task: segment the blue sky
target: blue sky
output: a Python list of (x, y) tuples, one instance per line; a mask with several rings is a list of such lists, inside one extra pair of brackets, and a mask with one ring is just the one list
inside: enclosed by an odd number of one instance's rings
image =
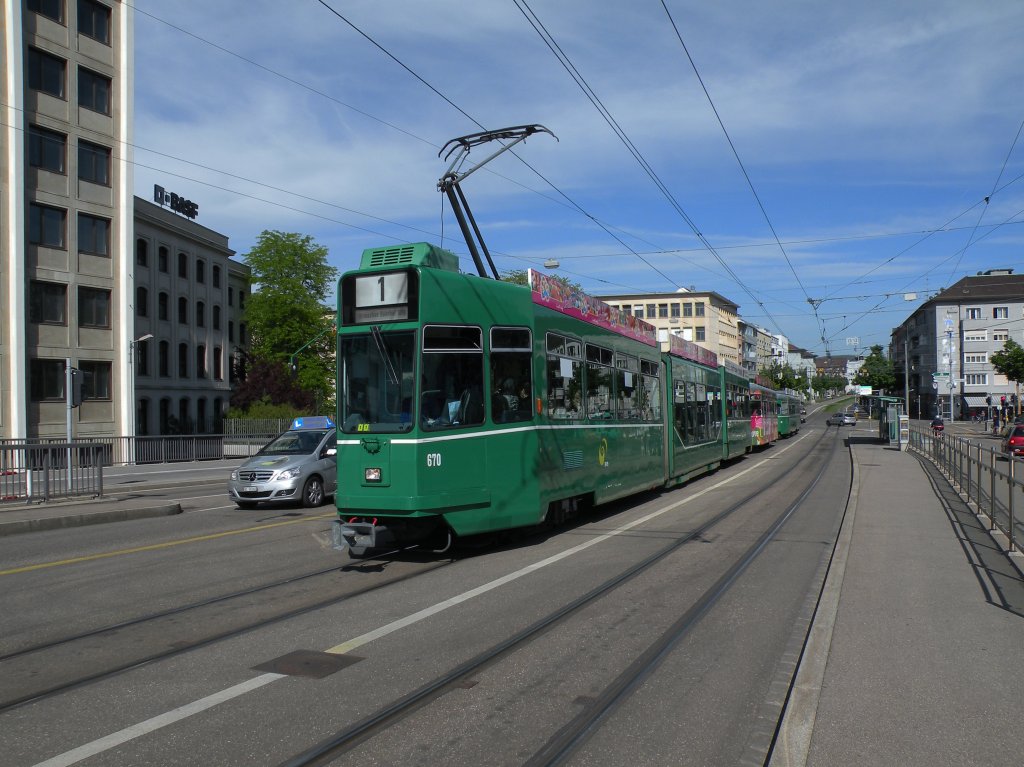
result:
[[(500, 271), (541, 266), (547, 260), (593, 295), (640, 291), (713, 290), (739, 304), (742, 317), (817, 353), (844, 354), (882, 343), (925, 297), (971, 273), (1007, 266), (1024, 273), (1024, 98), (1023, 3), (997, 0), (981, 4), (935, 0), (724, 2), (575, 0), (412, 1), (135, 0), (135, 193), (147, 199), (155, 182), (200, 204), (199, 223), (230, 236), (231, 246), (243, 256), (264, 229), (301, 232), (327, 247), (338, 271), (354, 268), (364, 248), (423, 240), (451, 248), (474, 270), (453, 218), (435, 185), (447, 166), (437, 153), (450, 138), (488, 129), (539, 122), (559, 138), (537, 134), (491, 163), (462, 185)], [(655, 183), (527, 19), (543, 28), (660, 182)], [(480, 146), (469, 160), (491, 153)]]

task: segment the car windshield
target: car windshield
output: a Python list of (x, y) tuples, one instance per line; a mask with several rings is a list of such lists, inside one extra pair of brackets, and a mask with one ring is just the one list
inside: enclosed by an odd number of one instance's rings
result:
[(259, 451), (258, 455), (305, 455), (314, 452), (328, 430), (304, 430), (300, 431), (288, 431), (278, 436)]

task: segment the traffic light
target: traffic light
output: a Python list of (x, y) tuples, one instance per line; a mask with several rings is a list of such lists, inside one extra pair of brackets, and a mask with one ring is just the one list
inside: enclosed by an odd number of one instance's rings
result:
[(79, 369), (72, 368), (71, 373), (71, 408), (80, 406), (84, 398), (83, 390), (85, 374)]

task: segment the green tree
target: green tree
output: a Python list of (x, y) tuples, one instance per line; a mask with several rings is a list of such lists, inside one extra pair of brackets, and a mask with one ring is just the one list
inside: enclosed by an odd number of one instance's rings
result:
[(847, 379), (841, 376), (819, 373), (812, 378), (811, 387), (820, 398), (830, 391), (835, 392), (840, 392), (844, 390), (847, 384)]
[[(528, 270), (524, 269), (513, 269), (500, 274), (502, 280), (508, 282), (519, 285), (528, 286)], [(558, 275), (549, 275), (555, 279), (562, 283), (566, 286), (585, 293), (578, 283), (572, 281), (565, 277)]]
[(879, 345), (873, 345), (870, 354), (866, 357), (862, 366), (854, 376), (854, 383), (860, 385), (870, 385), (872, 389), (883, 391), (893, 391), (896, 386), (896, 377), (894, 367), (891, 360), (887, 359), (883, 354), (883, 347)]
[(994, 370), (1016, 384), (1017, 411), (1020, 407), (1020, 384), (1024, 379), (1024, 347), (1009, 338), (1001, 350), (989, 356)]
[[(245, 306), (245, 315), (250, 337), (249, 361), (263, 361), (286, 371), (293, 354), (302, 347), (302, 352), (296, 357), (297, 371), (295, 382), (299, 388), (311, 394), (315, 400), (333, 407), (334, 357), (334, 309), (324, 304), (334, 285), (338, 271), (327, 263), (328, 249), (315, 243), (311, 236), (266, 230), (260, 234), (255, 246), (243, 256), (251, 271), (253, 291)], [(255, 400), (269, 396), (272, 404), (284, 404), (274, 400), (275, 392), (269, 391), (259, 393)]]
[(761, 376), (768, 379), (771, 383), (772, 388), (777, 389), (803, 390), (806, 386), (806, 381), (804, 376), (797, 374), (790, 364), (773, 360), (770, 366), (759, 371)]

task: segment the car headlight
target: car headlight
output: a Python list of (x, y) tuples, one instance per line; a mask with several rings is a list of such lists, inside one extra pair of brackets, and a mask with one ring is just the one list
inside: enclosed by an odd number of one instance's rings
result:
[(232, 471), (230, 475), (230, 479), (233, 481), (237, 481), (239, 478), (238, 474), (238, 470), (232, 470)]
[(295, 468), (288, 469), (281, 471), (278, 475), (278, 479), (291, 479), (295, 478), (299, 476), (301, 472), (299, 468), (295, 466)]

